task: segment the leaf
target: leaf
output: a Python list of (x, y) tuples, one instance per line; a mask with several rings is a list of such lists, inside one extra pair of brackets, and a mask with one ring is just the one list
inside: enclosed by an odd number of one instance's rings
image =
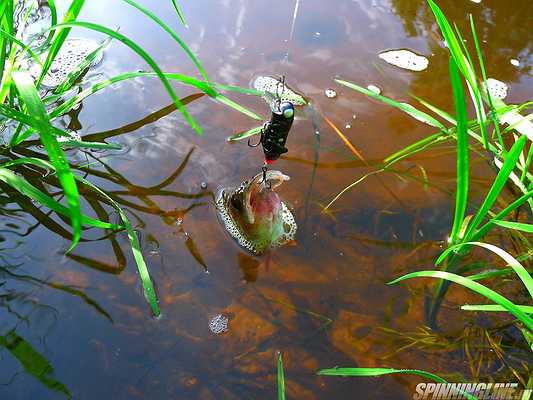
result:
[(202, 135), (202, 131), (200, 127), (194, 119), (190, 115), (183, 105), (174, 91), (167, 78), (158, 65), (147, 52), (133, 41), (120, 33), (98, 24), (80, 21), (73, 21), (75, 22), (62, 23), (57, 25), (52, 29), (58, 29), (66, 27), (81, 27), (103, 33), (118, 40), (127, 46), (135, 52), (147, 62), (157, 75), (173, 101), (188, 123), (198, 135)]
[(238, 141), (261, 133), (263, 126), (259, 126), (261, 127), (256, 127), (243, 132), (238, 133), (227, 138), (227, 141), (232, 142), (234, 141)]
[(478, 228), (483, 219), (487, 216), (489, 211), (500, 194), (515, 166), (525, 145), (527, 138), (523, 135), (512, 147), (509, 151), (506, 157), (503, 165), (500, 169), (488, 193), (469, 226), (464, 236), (465, 240), (470, 240), (474, 230)]
[[(4, 163), (0, 169), (0, 180), (4, 182), (19, 192), (35, 201), (36, 201), (54, 211), (65, 216), (70, 217), (70, 210), (49, 196), (33, 186), (23, 178), (18, 176), (4, 167), (9, 167), (22, 163), (9, 162), (11, 163)], [(123, 228), (119, 226), (94, 219), (83, 214), (81, 214), (81, 221), (83, 224), (103, 229), (107, 229), (118, 230)]]
[[(172, 29), (153, 13), (147, 9), (143, 7), (136, 2), (132, 0), (122, 0), (125, 2), (136, 8), (155, 22), (173, 38), (179, 45), (184, 51), (196, 67), (201, 75), (205, 81), (209, 80), (205, 70), (198, 59), (192, 51), (187, 45)], [(173, 1), (176, 11), (180, 10), (174, 0)], [(185, 21), (183, 18), (182, 22), (185, 26)], [(184, 16), (179, 11), (178, 15)]]
[(393, 374), (403, 374), (416, 375), (441, 383), (447, 383), (447, 381), (440, 377), (431, 373), (422, 370), (410, 369), (375, 368), (333, 368), (329, 369), (323, 369), (317, 372), (318, 375), (335, 376), (362, 376), (366, 377), (373, 376), (379, 376)]
[(462, 227), (468, 201), (468, 143), (466, 106), (463, 87), (458, 71), (457, 67), (453, 59), (450, 59), (450, 76), (452, 85), (457, 124), (457, 177), (455, 211), (452, 229), (450, 236), (450, 242), (453, 244), (457, 242), (459, 233)]
[(180, 8), (177, 4), (176, 0), (172, 0), (172, 3), (176, 12), (176, 13), (180, 20), (182, 24), (182, 25), (187, 26), (187, 24), (183, 14)]
[(42, 68), (41, 73), (36, 83), (36, 87), (40, 87), (41, 83), (51, 66), (53, 61), (59, 52), (70, 31), (70, 26), (67, 24), (72, 21), (75, 21), (81, 10), (84, 4), (85, 0), (72, 0), (70, 6), (65, 15), (62, 24), (58, 24), (51, 26), (48, 30), (55, 32), (51, 40), (51, 44), (45, 61)]
[[(508, 312), (505, 308), (499, 305), (464, 305), (460, 307), (462, 310), (471, 311), (494, 312)], [(517, 307), (527, 314), (533, 314), (533, 306), (528, 306), (518, 305)]]
[(512, 229), (530, 233), (533, 233), (533, 224), (528, 224), (515, 222), (507, 221), (503, 221), (493, 220), (494, 224), (510, 229)]
[(465, 242), (448, 248), (440, 255), (436, 262), (436, 265), (440, 264), (449, 253), (462, 247), (472, 245), (481, 247), (493, 252), (501, 258), (512, 268), (522, 281), (528, 290), (529, 293), (533, 300), (533, 279), (527, 271), (520, 263), (520, 262), (504, 250), (498, 247), (491, 244), (484, 243), (478, 242)]
[[(75, 175), (76, 179), (88, 187), (102, 196), (117, 210), (127, 232), (130, 242), (132, 251), (143, 287), (144, 293), (154, 316), (159, 317), (160, 311), (155, 290), (147, 267), (143, 257), (137, 236), (129, 220), (119, 204), (114, 201), (110, 196), (90, 182), (79, 176)], [(35, 158), (28, 157), (22, 158), (3, 165), (10, 166), (21, 164), (32, 164), (42, 168), (54, 170), (54, 166), (46, 161)], [(52, 204), (47, 198), (45, 194), (43, 198), (36, 196), (35, 198), (43, 204), (55, 210), (61, 210), (61, 206), (52, 199)], [(100, 221), (94, 221), (101, 224), (99, 227), (106, 228), (117, 229), (116, 225), (107, 224)], [(10, 171), (0, 169), (0, 179), (2, 179), (2, 172), (8, 171), (12, 177), (19, 179), (24, 183), (25, 181), (15, 175)], [(89, 224), (91, 220), (81, 219), (84, 223)], [(22, 189), (27, 186), (19, 184), (17, 187)], [(33, 192), (30, 192), (29, 197), (34, 198)], [(38, 190), (29, 185), (33, 190), (38, 192)]]
[(525, 324), (528, 329), (533, 330), (533, 319), (526, 314), (516, 305), (506, 298), (483, 285), (456, 274), (442, 271), (420, 271), (404, 275), (388, 283), (389, 284), (394, 284), (407, 279), (423, 277), (442, 279), (450, 281), (461, 285), (487, 298), (493, 302), (500, 305)]
[(486, 235), (486, 234), (498, 220), (500, 220), (519, 207), (531, 198), (533, 197), (533, 190), (530, 190), (514, 201), (507, 206), (497, 214), (494, 218), (489, 221), (474, 233), (470, 239), (471, 241), (475, 241), (482, 237)]
[(35, 120), (41, 141), (46, 150), (51, 163), (53, 164), (67, 200), (69, 207), (69, 215), (73, 232), (73, 237), (69, 252), (75, 247), (81, 236), (81, 211), (79, 195), (75, 180), (63, 151), (56, 139), (49, 117), (34, 85), (32, 77), (26, 72), (17, 71), (12, 73), (12, 78), (20, 96), (28, 110)]
[(336, 82), (340, 84), (362, 93), (366, 95), (382, 102), (386, 104), (394, 107), (399, 109), (405, 113), (418, 120), (428, 125), (435, 127), (444, 131), (446, 130), (446, 127), (441, 123), (430, 115), (419, 110), (410, 104), (398, 102), (383, 96), (379, 95), (368, 89), (362, 87), (350, 82), (339, 79), (335, 79)]
[(277, 352), (277, 368), (278, 396), (278, 400), (285, 400), (285, 384), (283, 366), (282, 356), (281, 352)]

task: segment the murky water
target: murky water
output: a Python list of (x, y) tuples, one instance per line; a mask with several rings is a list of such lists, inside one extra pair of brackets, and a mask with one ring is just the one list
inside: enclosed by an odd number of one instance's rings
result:
[[(439, 332), (424, 327), (424, 280), (391, 287), (384, 283), (408, 271), (430, 268), (451, 226), (455, 160), (452, 143), (400, 163), (398, 173), (371, 177), (336, 202), (330, 214), (320, 211), (338, 191), (374, 168), (387, 155), (431, 132), (413, 119), (332, 82), (334, 77), (381, 88), (384, 95), (407, 102), (411, 92), (441, 107), (451, 110), (447, 55), (423, 0), (306, 0), (294, 1), (196, 0), (182, 4), (190, 29), (179, 27), (170, 1), (141, 1), (171, 24), (199, 56), (213, 81), (247, 87), (260, 74), (285, 74), (288, 83), (310, 99), (313, 109), (339, 127), (368, 162), (359, 162), (321, 117), (317, 118), (318, 135), (309, 109), (299, 112), (288, 141), (289, 152), (275, 166), (292, 178), (280, 191), (300, 224), (296, 246), (280, 248), (259, 259), (244, 253), (227, 235), (217, 221), (212, 198), (218, 186), (231, 186), (257, 173), (262, 161), (260, 150), (226, 142), (226, 136), (254, 127), (255, 122), (187, 88), (176, 88), (189, 103), (188, 108), (204, 129), (206, 135), (197, 138), (175, 109), (157, 80), (126, 81), (87, 99), (64, 123), (88, 140), (104, 139), (125, 146), (118, 152), (69, 152), (72, 158), (88, 164), (86, 177), (107, 190), (126, 208), (137, 231), (161, 301), (162, 318), (153, 320), (143, 296), (125, 232), (110, 234), (92, 229), (84, 232), (84, 240), (71, 254), (63, 254), (69, 245), (68, 224), (22, 197), (17, 204), (2, 194), (0, 241), (2, 247), (1, 336), (0, 397), (8, 399), (55, 399), (67, 391), (76, 399), (272, 399), (276, 397), (275, 353), (283, 352), (288, 399), (408, 399), (420, 378), (400, 377), (341, 379), (315, 376), (317, 369), (338, 366), (382, 366), (425, 369), (457, 381), (519, 381), (510, 366), (523, 378), (532, 361), (520, 336), (507, 317), (470, 314), (458, 310), (459, 305), (477, 300), (463, 289), (451, 288), (439, 316)], [(439, 1), (446, 14), (467, 33), (467, 13), (473, 13), (482, 40), (489, 76), (510, 84), (508, 103), (526, 101), (533, 88), (531, 74), (533, 39), (526, 17), (533, 13), (531, 0), (483, 0), (479, 5), (468, 0)], [(194, 68), (169, 36), (125, 4), (94, 1), (87, 3), (80, 19), (116, 27), (148, 49), (166, 71), (195, 74)], [(112, 41), (103, 60), (91, 73), (104, 77), (148, 67), (127, 48)], [(384, 63), (377, 55), (384, 50), (407, 48), (429, 59), (429, 67), (423, 72), (406, 71)], [(484, 194), (495, 171), (481, 158), (472, 160), (473, 202)], [(259, 98), (229, 95), (267, 118), (268, 106)], [(110, 210), (87, 192), (85, 207), (103, 218)], [(210, 320), (220, 314), (228, 318), (227, 331), (217, 335), (210, 330)], [(53, 177), (33, 177), (53, 194)], [(503, 290), (520, 299), (522, 289), (504, 282)], [(507, 355), (494, 354), (491, 339), (505, 348)], [(89, 31), (73, 30), (74, 35), (101, 39)], [(325, 89), (335, 89), (337, 97), (326, 97)], [(494, 234), (492, 243), (509, 241)], [(31, 360), (29, 368), (20, 361)]]

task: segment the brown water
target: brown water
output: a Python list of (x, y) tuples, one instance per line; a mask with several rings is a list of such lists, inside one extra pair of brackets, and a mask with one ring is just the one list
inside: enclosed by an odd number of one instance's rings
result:
[[(123, 152), (70, 152), (71, 158), (90, 163), (86, 177), (112, 194), (125, 207), (141, 237), (143, 251), (159, 293), (162, 318), (153, 319), (145, 302), (125, 233), (108, 234), (92, 229), (84, 233), (85, 240), (70, 254), (64, 254), (69, 244), (68, 225), (56, 216), (19, 197), (19, 205), (2, 194), (1, 225), (2, 262), (6, 269), (0, 286), (3, 311), (0, 326), (13, 351), (1, 351), (0, 397), (8, 399), (62, 399), (60, 382), (76, 399), (272, 399), (276, 397), (275, 352), (283, 352), (288, 399), (408, 399), (420, 377), (344, 378), (316, 377), (318, 369), (339, 366), (379, 366), (426, 369), (455, 381), (517, 381), (526, 379), (532, 360), (519, 333), (506, 316), (466, 314), (457, 307), (480, 299), (455, 286), (449, 291), (438, 318), (438, 330), (430, 331), (424, 319), (424, 288), (432, 282), (420, 280), (391, 287), (384, 283), (406, 272), (431, 268), (451, 227), (455, 161), (452, 142), (399, 164), (399, 173), (371, 177), (341, 198), (327, 215), (320, 210), (338, 191), (374, 168), (385, 156), (430, 133), (427, 127), (400, 113), (332, 82), (336, 76), (364, 85), (376, 84), (390, 97), (409, 102), (409, 92), (451, 111), (447, 58), (428, 9), (423, 0), (301, 0), (294, 22), (295, 1), (196, 0), (182, 4), (190, 29), (179, 27), (170, 1), (141, 1), (172, 25), (197, 53), (213, 81), (247, 87), (255, 75), (286, 74), (287, 82), (309, 98), (313, 108), (332, 120), (366, 158), (368, 165), (356, 159), (335, 133), (319, 117), (317, 136), (308, 110), (299, 112), (288, 142), (290, 152), (275, 166), (293, 179), (281, 189), (282, 198), (292, 206), (299, 225), (298, 245), (278, 249), (261, 258), (251, 257), (236, 246), (218, 223), (211, 199), (218, 186), (234, 185), (257, 172), (262, 161), (260, 151), (248, 148), (245, 143), (227, 144), (226, 136), (256, 126), (256, 122), (187, 88), (177, 87), (180, 96), (190, 96), (188, 108), (204, 129), (204, 138), (197, 137), (172, 107), (166, 93), (155, 79), (124, 82), (87, 99), (81, 108), (64, 121), (88, 140), (104, 139), (124, 146)], [(510, 84), (510, 103), (528, 100), (533, 86), (531, 74), (533, 39), (527, 17), (533, 13), (531, 0), (484, 0), (480, 5), (466, 0), (440, 0), (445, 13), (467, 33), (467, 13), (473, 13), (483, 44), (489, 75)], [(139, 13), (122, 3), (93, 1), (86, 4), (81, 19), (116, 27), (147, 49), (165, 70), (195, 75), (194, 68), (171, 39)], [(106, 77), (147, 67), (128, 48), (112, 42), (102, 63), (94, 71)], [(429, 57), (429, 70), (417, 73), (391, 67), (376, 58), (379, 51), (406, 47)], [(472, 203), (479, 202), (495, 172), (481, 157), (472, 160)], [(208, 319), (220, 313), (229, 316), (229, 332), (217, 336), (209, 331)], [(229, 95), (267, 118), (269, 110), (260, 98)], [(518, 286), (505, 281), (498, 288), (520, 303), (527, 294)], [(109, 209), (87, 192), (86, 209), (104, 218)], [(54, 193), (54, 178), (35, 175), (33, 179)], [(489, 242), (510, 244), (506, 238), (494, 233)], [(328, 87), (338, 91), (335, 100), (323, 95)], [(28, 371), (14, 355), (32, 360)], [(98, 37), (90, 32), (73, 31), (73, 36)], [(489, 260), (486, 253), (474, 253), (473, 260)], [(511, 66), (509, 59), (520, 58), (520, 67)], [(506, 354), (499, 355), (494, 344), (502, 345)]]

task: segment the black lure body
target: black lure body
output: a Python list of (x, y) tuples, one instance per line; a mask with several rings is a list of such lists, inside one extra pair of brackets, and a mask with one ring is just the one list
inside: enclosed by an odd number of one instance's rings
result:
[(265, 157), (267, 163), (277, 160), (280, 156), (288, 151), (288, 150), (285, 146), (288, 135), (294, 120), (294, 107), (292, 103), (288, 102), (284, 102), (279, 105), (278, 110), (273, 111), (270, 121), (265, 124), (261, 134), (261, 142)]

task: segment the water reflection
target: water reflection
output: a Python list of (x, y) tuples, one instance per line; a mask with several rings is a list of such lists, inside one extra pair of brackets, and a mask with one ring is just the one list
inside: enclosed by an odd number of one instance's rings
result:
[[(233, 132), (249, 129), (251, 121), (205, 101), (202, 94), (188, 92), (183, 101), (206, 130), (204, 139), (191, 135), (160, 88), (145, 82), (118, 86), (107, 95), (88, 99), (68, 116), (66, 125), (77, 130), (85, 141), (119, 143), (124, 149), (114, 152), (68, 150), (78, 173), (105, 188), (113, 199), (124, 207), (135, 226), (160, 295), (163, 318), (151, 321), (145, 306), (124, 234), (85, 229), (82, 243), (74, 252), (62, 256), (71, 237), (67, 221), (0, 184), (0, 245), (7, 264), (21, 267), (0, 269), (3, 312), (1, 342), (38, 360), (51, 353), (50, 360), (26, 371), (51, 371), (44, 379), (61, 381), (76, 398), (129, 398), (251, 399), (276, 397), (275, 352), (284, 351), (288, 396), (295, 399), (347, 398), (392, 399), (412, 397), (415, 380), (370, 380), (325, 379), (314, 375), (317, 369), (336, 365), (417, 367), (452, 376), (457, 380), (523, 380), (530, 371), (531, 359), (517, 329), (499, 316), (484, 317), (460, 312), (457, 305), (480, 300), (464, 292), (454, 291), (443, 306), (441, 333), (422, 326), (424, 284), (387, 287), (384, 282), (409, 271), (432, 265), (449, 230), (454, 177), (454, 146), (443, 146), (401, 164), (377, 181), (374, 176), (348, 194), (327, 216), (320, 209), (340, 189), (381, 164), (383, 157), (428, 133), (426, 128), (389, 109), (337, 86), (338, 98), (326, 99), (324, 89), (333, 86), (332, 77), (339, 75), (360, 84), (379, 83), (388, 94), (406, 98), (410, 91), (440, 105), (448, 101), (447, 57), (425, 2), (404, 0), (306, 0), (285, 2), (230, 0), (200, 0), (183, 4), (190, 27), (179, 31), (199, 54), (213, 80), (247, 86), (254, 75), (283, 73), (309, 96), (313, 107), (300, 114), (290, 138), (290, 152), (278, 164), (292, 178), (282, 194), (293, 205), (301, 227), (297, 246), (273, 252), (270, 260), (251, 257), (235, 246), (218, 225), (212, 205), (212, 190), (256, 173), (261, 161), (243, 145), (228, 145), (224, 139)], [(529, 1), (486, 0), (480, 5), (448, 0), (438, 3), (467, 33), (466, 11), (473, 12), (484, 43), (489, 74), (513, 84), (514, 91), (530, 87), (531, 34), (520, 19), (532, 12)], [(114, 4), (105, 14), (98, 2), (87, 2), (84, 18), (106, 24), (120, 23), (126, 33), (141, 40), (167, 71), (194, 72), (180, 55), (168, 50), (170, 43), (136, 16)], [(12, 356), (1, 369), (5, 397), (53, 398), (54, 394), (43, 394), (43, 382), (30, 383), (12, 374), (28, 365)], [(429, 69), (419, 74), (401, 71), (379, 62), (378, 51), (395, 47), (409, 47), (431, 56)], [(147, 68), (113, 42), (101, 68), (104, 75), (115, 75), (117, 71)], [(40, 190), (60, 199), (58, 180), (39, 169), (20, 167), (18, 171)], [(105, 199), (90, 191), (82, 191), (85, 211), (104, 221), (116, 222), (117, 217)], [(354, 157), (317, 111), (334, 121), (364, 156), (364, 162)], [(485, 194), (491, 170), (473, 161), (473, 191)], [(230, 317), (228, 333), (215, 337), (208, 329), (209, 317), (221, 313)], [(34, 141), (15, 153), (2, 154), (2, 158), (45, 157)], [(156, 12), (179, 30), (170, 2), (160, 2)], [(234, 97), (247, 106), (264, 113), (264, 104), (252, 98)], [(521, 287), (501, 287), (521, 300)], [(509, 64), (510, 57), (522, 60), (519, 69)], [(525, 246), (516, 237), (514, 247), (519, 252)], [(491, 259), (482, 268), (497, 266)], [(31, 320), (41, 314), (41, 325)], [(494, 242), (507, 240), (495, 234)], [(404, 200), (401, 205), (390, 192)]]

